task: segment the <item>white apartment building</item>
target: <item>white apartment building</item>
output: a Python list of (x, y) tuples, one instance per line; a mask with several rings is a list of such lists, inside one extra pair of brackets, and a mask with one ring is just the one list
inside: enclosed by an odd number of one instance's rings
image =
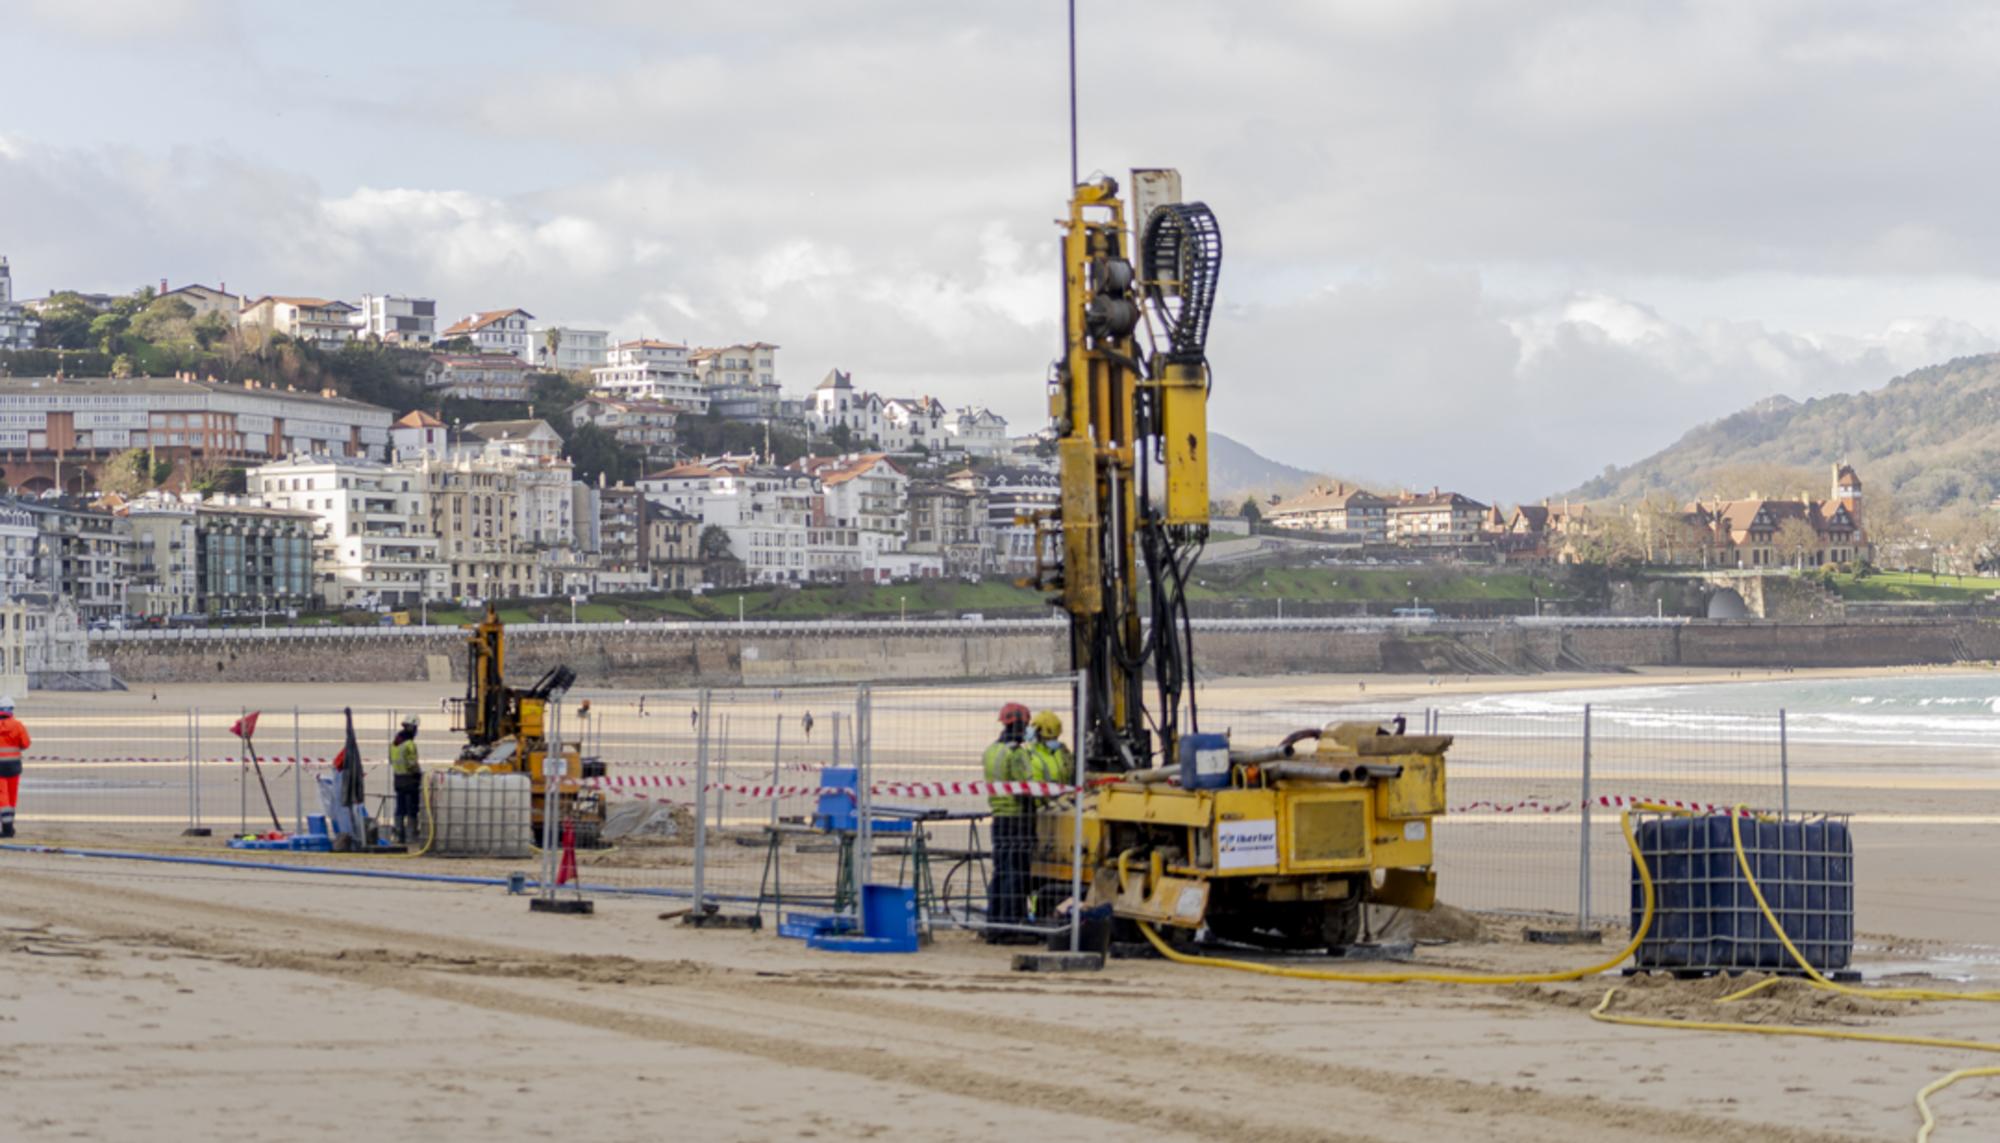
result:
[(909, 524), (907, 476), (882, 453), (803, 458), (788, 468), (816, 477), (820, 492), (808, 540), (808, 574), (813, 578), (839, 578), (855, 575), (886, 579), (890, 573), (888, 555), (905, 550)]
[(815, 388), (808, 401), (805, 418), (815, 434), (825, 435), (844, 425), (856, 444), (871, 442), (889, 452), (927, 451), (932, 452), (961, 451), (971, 455), (996, 456), (1008, 449), (1005, 419), (985, 408), (963, 407), (952, 413), (935, 397), (889, 398), (854, 388), (851, 374), (835, 369)]
[[(609, 354), (609, 331), (545, 325), (531, 327), (528, 331), (528, 343), (533, 354), (532, 359), (540, 369), (570, 373), (587, 371), (606, 365)], [(547, 348), (550, 331), (555, 332), (559, 338), (556, 355), (552, 359)]]
[(530, 367), (526, 362), (505, 353), (437, 353), (432, 355), (424, 374), (425, 387), (444, 396), (476, 400), (525, 402), (531, 399)]
[(711, 410), (724, 419), (743, 421), (769, 421), (779, 417), (784, 403), (781, 388), (776, 376), (775, 357), (778, 346), (769, 343), (751, 342), (732, 346), (696, 349), (689, 357), (690, 365), (709, 397)]
[(158, 298), (162, 299), (171, 298), (185, 302), (194, 310), (193, 317), (197, 319), (212, 314), (218, 314), (234, 322), (242, 307), (243, 299), (226, 291), (226, 283), (220, 288), (213, 288), (197, 283), (191, 283), (178, 288), (168, 289), (166, 280), (162, 278)]
[(958, 410), (944, 421), (944, 428), (949, 448), (955, 448), (972, 456), (991, 457), (1000, 455), (1008, 449), (1007, 420), (985, 408), (966, 407)]
[(946, 442), (945, 426), (947, 414), (944, 406), (933, 398), (926, 396), (921, 398), (888, 398), (881, 402), (881, 428), (876, 440), (886, 450), (901, 452), (921, 448), (931, 450), (943, 447)]
[(593, 391), (606, 396), (664, 402), (688, 413), (705, 414), (709, 407), (709, 395), (692, 371), (687, 346), (653, 339), (641, 339), (620, 343), (610, 350), (606, 365), (591, 370)]
[(6, 257), (0, 254), (0, 349), (33, 349), (35, 345), (40, 326), (39, 319), (25, 307), (15, 302), (10, 268)]
[(443, 459), (451, 452), (448, 428), (436, 417), (420, 409), (413, 410), (396, 421), (390, 430), (390, 459), (398, 463), (419, 461), (426, 458)]
[(572, 426), (594, 425), (611, 434), (622, 445), (643, 450), (649, 457), (670, 455), (677, 438), (676, 426), (680, 413), (675, 407), (661, 402), (591, 396), (567, 410)]
[(155, 497), (135, 503), (124, 514), (133, 539), (130, 551), (127, 603), (131, 613), (142, 616), (170, 616), (194, 613), (199, 604), (195, 506)]
[(982, 471), (964, 470), (947, 477), (947, 484), (962, 491), (984, 495), (993, 542), (993, 556), (998, 572), (1014, 576), (1032, 575), (1037, 567), (1034, 525), (1016, 522), (1021, 518), (1056, 509), (1060, 498), (1060, 479), (1054, 472), (1028, 467), (1006, 467)]
[(729, 537), (733, 554), (742, 562), (746, 577), (754, 583), (800, 582), (809, 578), (807, 547), (818, 496), (816, 480), (808, 474), (791, 470), (760, 467), (737, 461), (703, 462), (680, 465), (637, 482), (651, 501), (701, 519), (703, 526), (720, 526)]
[(535, 315), (517, 308), (481, 312), (467, 316), (447, 327), (439, 336), (444, 340), (467, 337), (476, 351), (483, 353), (506, 353), (524, 362), (533, 362), (537, 348), (530, 343), (528, 332)]
[[(461, 601), (540, 597), (552, 594), (550, 570), (524, 540), (526, 507), (523, 485), (514, 466), (481, 459), (461, 458), (442, 461), (426, 461), (411, 468), (418, 476), (429, 500), (431, 529), (437, 539), (439, 557), (445, 565), (448, 598)], [(566, 482), (562, 490), (566, 499), (569, 491)]]
[(808, 410), (809, 425), (823, 435), (838, 426), (845, 426), (857, 441), (878, 441), (882, 430), (882, 401), (878, 396), (856, 390), (853, 385), (851, 374), (836, 368), (830, 371), (811, 394)]
[(421, 474), (371, 461), (297, 457), (262, 465), (247, 472), (247, 490), (267, 506), (311, 513), (315, 517), (314, 562), (320, 597), (328, 607), (406, 606), (447, 597), (448, 578), (431, 525), (430, 498)]
[(41, 589), (36, 576), (36, 555), (39, 533), (36, 516), (12, 503), (0, 503), (0, 599), (19, 597), (24, 593)]
[(475, 453), (485, 459), (519, 458), (541, 461), (557, 461), (563, 457), (563, 439), (547, 422), (536, 418), (502, 421), (472, 422), (463, 425), (460, 439), (453, 445), (456, 450)]
[(324, 346), (336, 347), (356, 340), (358, 329), (354, 317), (358, 308), (346, 301), (298, 296), (265, 296), (246, 304), (237, 317), (239, 327), (247, 330), (255, 327)]
[(436, 300), (395, 295), (364, 295), (356, 318), (361, 338), (372, 337), (384, 343), (425, 347), (432, 345), (436, 337)]

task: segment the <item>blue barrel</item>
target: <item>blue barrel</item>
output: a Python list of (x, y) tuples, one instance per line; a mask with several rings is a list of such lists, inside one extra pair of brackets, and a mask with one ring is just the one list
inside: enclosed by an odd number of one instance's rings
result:
[(1226, 735), (1209, 733), (1183, 735), (1179, 741), (1179, 759), (1181, 786), (1186, 789), (1215, 789), (1228, 787), (1231, 779), (1231, 766), (1229, 760), (1229, 742)]
[[(1728, 815), (1645, 820), (1635, 834), (1653, 878), (1656, 893), (1655, 922), (1634, 957), (1637, 968), (1652, 970), (1729, 970), (1800, 971), (1761, 911), (1737, 860)], [(1790, 940), (1817, 970), (1833, 971), (1849, 967), (1853, 946), (1854, 858), (1848, 822), (1839, 818), (1819, 817), (1802, 820), (1742, 820), (1745, 855), (1759, 887)], [(1636, 865), (1631, 878), (1631, 917), (1635, 929), (1643, 914), (1642, 890)]]

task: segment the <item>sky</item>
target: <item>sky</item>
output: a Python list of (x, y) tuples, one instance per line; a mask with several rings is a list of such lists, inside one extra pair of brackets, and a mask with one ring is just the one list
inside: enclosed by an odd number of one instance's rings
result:
[[(2000, 228), (1991, 224), (2000, 113), (2000, 10), (1984, 4), (1578, 2), (1079, 0), (1080, 151), (1085, 174), (1171, 165), (1219, 217), (1226, 242), (1212, 357), (1211, 424), (1277, 460), (1392, 487), (1449, 487), (1486, 500), (1547, 496), (1663, 447), (1689, 428), (1778, 393), (1800, 399), (1875, 386), (1919, 366), (2000, 347)], [(755, 338), (779, 344), (780, 380), (801, 392), (838, 366), (865, 389), (996, 408), (1022, 431), (1046, 420), (1044, 381), (1059, 350), (1057, 228), (1069, 184), (1064, 6), (1057, 0), (734, 0), (281, 4), (239, 0), (0, 0), (9, 80), (0, 107), (0, 240), (20, 296), (195, 281), (255, 294), (435, 296), (443, 316), (517, 306), (564, 324), (708, 345)]]

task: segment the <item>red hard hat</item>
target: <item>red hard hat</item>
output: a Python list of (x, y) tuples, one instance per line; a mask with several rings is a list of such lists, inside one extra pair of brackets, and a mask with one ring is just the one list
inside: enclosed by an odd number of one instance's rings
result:
[(1027, 724), (1032, 716), (1028, 707), (1018, 703), (1006, 703), (999, 712), (999, 720), (1002, 725)]

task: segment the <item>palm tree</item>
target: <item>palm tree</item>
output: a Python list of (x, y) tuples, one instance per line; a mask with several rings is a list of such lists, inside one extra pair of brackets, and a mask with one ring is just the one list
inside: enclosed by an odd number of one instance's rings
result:
[(544, 364), (547, 368), (556, 369), (559, 351), (562, 340), (562, 330), (558, 327), (550, 327), (544, 331), (544, 347), (545, 355)]

